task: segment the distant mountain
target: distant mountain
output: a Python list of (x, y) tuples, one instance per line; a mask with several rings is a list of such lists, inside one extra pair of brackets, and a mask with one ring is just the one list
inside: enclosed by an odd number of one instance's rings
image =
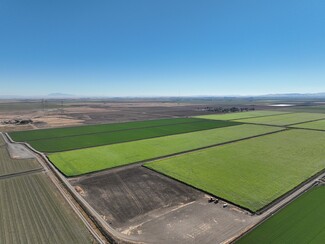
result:
[(121, 96), (117, 97), (111, 96), (77, 96), (72, 94), (60, 93), (52, 93), (44, 96), (44, 95), (25, 96), (19, 95), (0, 95), (0, 99), (74, 99), (81, 98), (104, 99), (108, 98), (113, 99), (145, 99), (163, 99), (167, 100), (171, 98), (174, 99), (186, 99), (191, 98), (198, 99), (217, 99), (215, 98), (230, 99), (243, 98), (268, 99), (272, 98), (277, 99), (325, 99), (325, 92), (321, 92), (319, 93), (292, 93), (276, 94), (254, 95), (248, 96), (250, 95), (237, 95), (211, 96), (213, 95), (208, 96), (204, 95), (190, 96), (183, 96), (179, 97), (173, 96), (167, 97), (169, 96), (151, 96), (147, 97), (135, 96)]
[(282, 98), (325, 98), (325, 92), (322, 92), (318, 93), (295, 93), (277, 94), (270, 94), (258, 96), (259, 97), (265, 97)]

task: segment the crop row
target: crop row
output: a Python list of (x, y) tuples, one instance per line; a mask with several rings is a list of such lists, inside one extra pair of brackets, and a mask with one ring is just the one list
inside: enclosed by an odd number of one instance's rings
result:
[(0, 176), (27, 171), (29, 170), (40, 169), (41, 165), (34, 159), (23, 159), (25, 160), (19, 159), (12, 159), (9, 154), (9, 153), (5, 144), (1, 146), (0, 147)]
[(91, 237), (88, 231), (74, 213), (60, 196), (55, 188), (51, 184), (45, 174), (40, 174), (24, 176), (0, 180), (0, 233), (1, 243), (56, 243), (60, 244), (65, 243), (91, 243)]

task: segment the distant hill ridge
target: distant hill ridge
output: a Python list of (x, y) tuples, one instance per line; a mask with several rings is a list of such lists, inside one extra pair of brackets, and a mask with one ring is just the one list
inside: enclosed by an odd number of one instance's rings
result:
[(258, 99), (265, 98), (286, 98), (290, 99), (299, 98), (320, 98), (325, 99), (325, 92), (313, 93), (282, 93), (276, 94), (254, 95), (218, 95), (214, 96), (210, 95), (183, 96), (182, 97), (172, 96), (93, 96), (77, 95), (62, 93), (56, 92), (58, 93), (51, 93), (47, 95), (21, 96), (23, 95), (0, 95), (0, 99), (47, 99), (45, 98), (52, 99), (85, 98), (113, 98), (117, 99), (130, 98), (166, 98), (198, 98), (202, 99), (207, 98), (260, 98)]

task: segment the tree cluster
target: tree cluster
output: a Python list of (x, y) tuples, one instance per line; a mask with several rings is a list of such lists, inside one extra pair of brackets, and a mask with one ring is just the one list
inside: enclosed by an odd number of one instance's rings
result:
[(232, 107), (228, 108), (218, 107), (206, 107), (201, 110), (211, 112), (225, 113), (242, 112), (250, 111), (254, 111), (256, 109), (253, 107)]

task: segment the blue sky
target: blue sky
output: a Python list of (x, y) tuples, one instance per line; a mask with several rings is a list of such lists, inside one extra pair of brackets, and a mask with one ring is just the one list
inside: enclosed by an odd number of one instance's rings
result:
[(325, 1), (321, 0), (201, 0), (166, 0), (162, 1), (144, 0), (98, 0), (94, 1), (32, 0), (0, 0), (0, 95), (44, 95), (56, 92), (95, 96), (142, 96), (161, 95), (165, 96), (214, 95), (246, 95), (295, 92), (325, 92)]

